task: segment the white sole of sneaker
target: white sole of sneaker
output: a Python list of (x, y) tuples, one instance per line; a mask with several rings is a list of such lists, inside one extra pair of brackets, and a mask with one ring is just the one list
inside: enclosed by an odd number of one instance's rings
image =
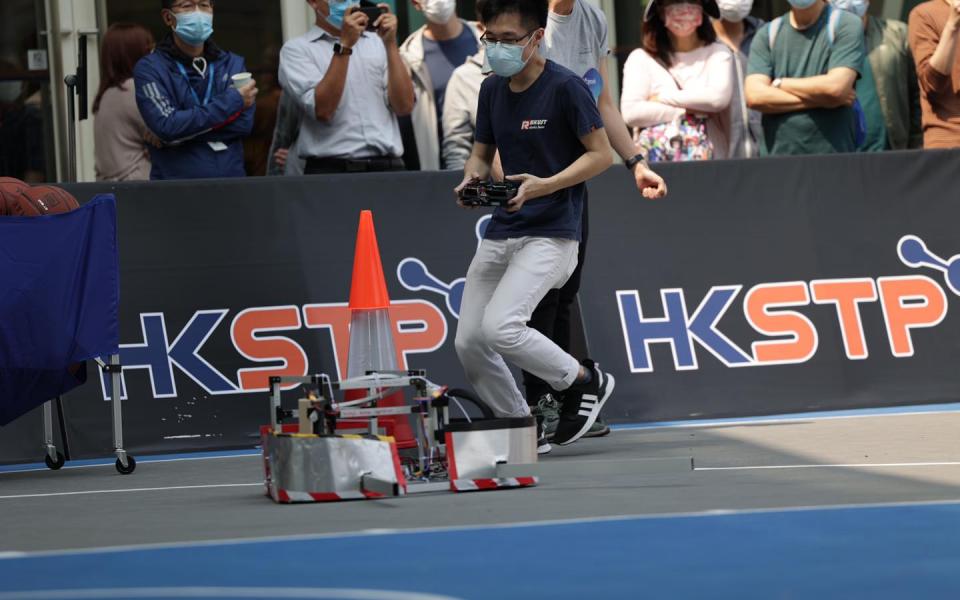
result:
[(538, 445), (537, 452), (538, 455), (544, 455), (549, 453), (553, 450), (551, 444), (547, 443), (539, 446)]
[(577, 441), (587, 433), (593, 425), (599, 416), (606, 402), (612, 394), (615, 387), (615, 378), (607, 372), (606, 374), (608, 385), (604, 395), (593, 408), (589, 417), (576, 435), (564, 442), (554, 442), (561, 446), (569, 445)]

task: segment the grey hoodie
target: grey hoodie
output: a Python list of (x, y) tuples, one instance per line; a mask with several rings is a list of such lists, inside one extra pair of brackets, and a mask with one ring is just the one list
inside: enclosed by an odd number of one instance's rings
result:
[(468, 59), (465, 64), (455, 69), (447, 86), (442, 117), (443, 141), (441, 151), (444, 163), (448, 169), (462, 169), (471, 154), (476, 126), (477, 111), (480, 87), (486, 77), (484, 60), (485, 56), (482, 46), (480, 51)]

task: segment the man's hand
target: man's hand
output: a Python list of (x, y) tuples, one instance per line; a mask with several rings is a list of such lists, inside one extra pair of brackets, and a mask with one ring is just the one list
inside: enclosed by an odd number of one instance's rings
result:
[(464, 177), (460, 184), (454, 188), (454, 192), (457, 199), (457, 203), (460, 207), (473, 209), (478, 207), (464, 205), (460, 198), (460, 194), (464, 187), (481, 179), (479, 173), (473, 171), (471, 172), (465, 172)]
[(385, 45), (397, 44), (397, 35), (398, 21), (397, 16), (390, 12), (390, 6), (385, 3), (381, 3), (377, 6), (387, 11), (381, 14), (374, 23), (378, 33)]
[(634, 168), (634, 174), (637, 188), (641, 192), (642, 196), (648, 199), (656, 199), (665, 197), (667, 193), (667, 187), (664, 179), (649, 168), (645, 162), (641, 160)]
[(846, 92), (843, 98), (841, 106), (845, 106), (848, 107), (853, 106), (857, 98), (855, 88), (852, 88)]
[(369, 19), (357, 6), (350, 10), (348, 14), (344, 17), (341, 29), (340, 42), (344, 48), (351, 48), (356, 44), (368, 25)]
[(250, 81), (250, 82), (237, 89), (243, 99), (244, 109), (248, 109), (254, 104), (259, 91), (256, 87), (255, 81)]
[(957, 29), (957, 25), (960, 24), (960, 0), (951, 0), (950, 5), (951, 9), (948, 18), (948, 24), (953, 24), (955, 32)]
[(144, 140), (150, 145), (158, 149), (163, 147), (164, 145), (162, 140), (152, 132), (147, 129), (144, 134)]
[(525, 202), (536, 198), (548, 195), (555, 191), (549, 181), (529, 174), (514, 175), (507, 176), (505, 180), (521, 183), (516, 197), (509, 201), (506, 208), (507, 212), (513, 213), (519, 211)]
[(275, 163), (281, 168), (285, 168), (288, 159), (289, 153), (289, 149), (281, 148), (275, 151), (273, 158)]

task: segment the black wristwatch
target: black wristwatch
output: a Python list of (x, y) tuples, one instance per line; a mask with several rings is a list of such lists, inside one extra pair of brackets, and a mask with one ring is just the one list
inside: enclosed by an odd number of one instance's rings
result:
[(628, 170), (632, 172), (637, 164), (646, 160), (644, 154), (640, 153), (625, 161), (625, 166)]
[(352, 54), (352, 48), (343, 47), (338, 41), (334, 46), (333, 50), (335, 55), (339, 55), (348, 56)]

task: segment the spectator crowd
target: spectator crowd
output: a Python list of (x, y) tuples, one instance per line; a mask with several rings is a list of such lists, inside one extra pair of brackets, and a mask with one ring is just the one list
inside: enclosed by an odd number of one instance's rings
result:
[[(307, 33), (283, 45), (275, 79), (279, 84), (270, 110), (257, 114), (258, 84), (241, 57), (214, 43), (215, 0), (162, 0), (159, 16), (169, 33), (157, 41), (140, 25), (114, 24), (101, 43), (101, 84), (94, 101), (96, 173), (101, 180), (167, 179), (246, 176), (244, 141), (254, 130), (273, 127), (273, 144), (255, 148), (268, 175), (382, 171), (463, 169), (474, 142), (480, 86), (491, 71), (487, 48), (524, 45), (525, 40), (487, 42), (481, 24), (457, 16), (457, 0), (410, 0), (427, 22), (404, 40), (398, 40), (398, 20), (387, 5), (361, 0), (305, 0), (316, 17)], [(639, 189), (660, 184), (646, 163), (820, 153), (859, 152), (960, 146), (960, 0), (928, 0), (911, 10), (909, 24), (868, 14), (869, 0), (789, 0), (790, 11), (766, 23), (750, 15), (753, 0), (648, 0), (642, 19), (642, 43), (625, 61), (618, 107), (607, 69), (609, 49), (605, 16), (585, 0), (574, 0), (567, 14), (551, 10), (540, 48), (544, 56), (581, 76), (593, 93), (612, 148), (633, 170)]]

